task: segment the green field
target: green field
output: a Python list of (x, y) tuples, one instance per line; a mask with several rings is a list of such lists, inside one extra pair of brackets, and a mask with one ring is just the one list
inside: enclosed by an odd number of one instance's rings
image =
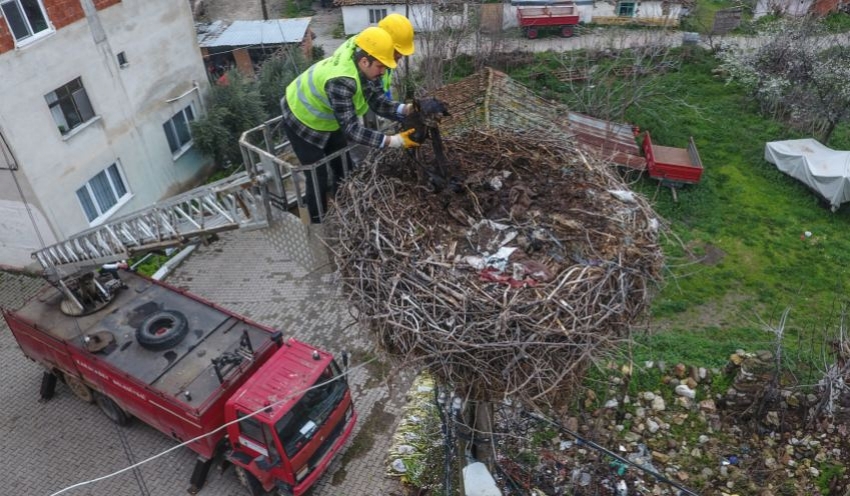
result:
[[(677, 189), (677, 202), (669, 189), (646, 177), (635, 178), (632, 187), (650, 198), (658, 214), (670, 225), (670, 235), (664, 247), (667, 259), (666, 280), (652, 303), (649, 329), (636, 334), (635, 360), (673, 360), (708, 366), (723, 364), (736, 349), (774, 349), (774, 334), (765, 331), (765, 324), (776, 325), (785, 307), (792, 308), (783, 344), (795, 361), (808, 362), (820, 355), (826, 337), (838, 330), (837, 320), (848, 282), (850, 259), (850, 207), (844, 206), (835, 213), (803, 184), (783, 174), (763, 158), (766, 141), (811, 137), (763, 115), (743, 89), (712, 73), (718, 64), (713, 54), (697, 49), (686, 54), (679, 69), (659, 76), (654, 95), (627, 110), (624, 120), (652, 132), (654, 143), (684, 148), (693, 135), (705, 167), (702, 182)], [(533, 55), (534, 63), (505, 69), (511, 76), (544, 96), (576, 108), (571, 88), (553, 78), (529, 76), (563, 68), (563, 54), (546, 53)], [(846, 125), (838, 128), (828, 146), (837, 149), (850, 149), (850, 134)], [(457, 69), (465, 64), (456, 64), (454, 77), (463, 77)], [(807, 230), (813, 236), (800, 239)]]

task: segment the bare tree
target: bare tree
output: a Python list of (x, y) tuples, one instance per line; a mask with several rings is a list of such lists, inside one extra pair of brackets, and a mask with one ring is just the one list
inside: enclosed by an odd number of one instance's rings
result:
[(644, 31), (610, 30), (608, 36), (590, 38), (582, 49), (564, 52), (560, 56), (561, 69), (547, 76), (556, 78), (562, 83), (567, 83), (567, 94), (568, 106), (573, 110), (607, 120), (623, 121), (628, 109), (639, 105), (653, 95), (669, 92), (669, 86), (661, 87), (660, 76), (666, 72), (679, 69), (682, 59), (681, 53), (672, 51), (670, 35), (664, 31)]
[(763, 41), (754, 48), (744, 48), (732, 46), (720, 51), (718, 55), (722, 61), (721, 67), (729, 76), (729, 80), (735, 80), (746, 86), (758, 101), (763, 111), (777, 118), (785, 119), (797, 127), (811, 132), (824, 142), (828, 142), (837, 125), (850, 119), (850, 60), (850, 54), (841, 47), (841, 36), (828, 34), (820, 21), (810, 18), (797, 19), (784, 19), (768, 27), (760, 35)]

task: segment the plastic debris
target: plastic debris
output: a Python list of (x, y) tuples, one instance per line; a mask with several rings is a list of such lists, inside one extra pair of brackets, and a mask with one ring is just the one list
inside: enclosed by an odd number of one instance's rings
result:
[(405, 465), (403, 460), (399, 458), (392, 460), (391, 465), (392, 469), (399, 473), (406, 473), (407, 469)]

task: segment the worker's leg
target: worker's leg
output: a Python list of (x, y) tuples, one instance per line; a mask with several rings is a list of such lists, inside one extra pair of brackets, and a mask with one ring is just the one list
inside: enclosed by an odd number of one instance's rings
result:
[[(306, 187), (306, 196), (305, 200), (313, 223), (321, 223), (321, 217), (326, 211), (327, 206), (328, 174), (327, 166), (323, 165), (314, 169), (314, 174), (305, 173)], [(311, 165), (325, 158), (325, 150), (311, 144), (303, 139), (291, 128), (284, 124), (282, 127), (290, 142), (294, 153), (302, 165)], [(317, 192), (314, 180), (319, 184)]]
[[(351, 172), (354, 164), (346, 151), (347, 172), (341, 157), (331, 160), (330, 166), (334, 175), (331, 191), (335, 193), (339, 185), (346, 176)], [(346, 147), (348, 144), (343, 131), (340, 130), (332, 133), (324, 149), (325, 154), (329, 155)]]

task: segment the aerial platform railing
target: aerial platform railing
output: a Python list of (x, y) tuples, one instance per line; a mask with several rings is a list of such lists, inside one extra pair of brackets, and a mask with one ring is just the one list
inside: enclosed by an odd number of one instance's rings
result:
[(268, 198), (265, 185), (266, 177), (258, 171), (241, 172), (215, 182), (194, 189), (130, 214), (76, 234), (63, 241), (34, 252), (33, 256), (45, 270), (45, 275), (49, 280), (56, 281), (92, 270), (102, 264), (124, 259), (134, 254), (181, 245), (205, 235), (233, 229), (266, 227), (269, 222)]

